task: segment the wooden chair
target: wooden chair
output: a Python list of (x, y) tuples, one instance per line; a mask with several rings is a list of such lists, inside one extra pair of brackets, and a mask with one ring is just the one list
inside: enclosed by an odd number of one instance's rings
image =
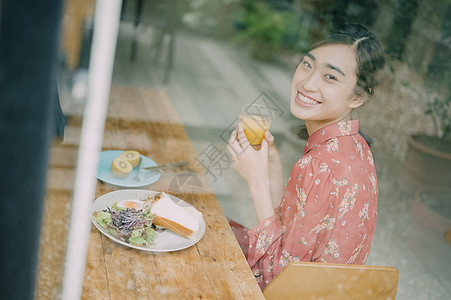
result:
[(292, 262), (285, 267), (263, 291), (264, 295), (267, 299), (363, 299), (395, 299), (397, 291), (399, 274), (398, 270), (394, 267), (371, 266), (361, 265), (337, 264), (302, 262)]

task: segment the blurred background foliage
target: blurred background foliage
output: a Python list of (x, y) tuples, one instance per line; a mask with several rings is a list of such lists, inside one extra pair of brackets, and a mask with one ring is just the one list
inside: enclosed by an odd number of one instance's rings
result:
[(304, 51), (313, 40), (321, 39), (327, 30), (338, 27), (345, 23), (358, 23), (366, 25), (380, 37), (385, 46), (390, 59), (403, 60), (419, 71), (426, 72), (433, 78), (434, 73), (440, 73), (444, 68), (442, 64), (449, 56), (451, 25), (451, 0), (288, 0), (188, 0), (188, 8), (183, 17), (183, 22), (186, 27), (207, 35), (235, 40), (237, 38), (252, 50), (254, 43), (261, 47), (268, 47), (275, 53), (267, 59), (275, 58), (279, 52), (289, 52), (296, 53)]
[[(434, 100), (437, 106), (450, 108), (444, 104), (451, 95), (449, 85), (451, 81), (451, 0), (288, 0), (190, 0), (186, 12), (183, 17), (183, 23), (186, 28), (214, 37), (228, 40), (248, 50), (252, 56), (260, 60), (284, 62), (291, 63), (298, 60), (300, 54), (307, 50), (311, 42), (322, 38), (330, 28), (336, 28), (345, 23), (360, 23), (371, 29), (381, 40), (385, 47), (389, 67), (393, 62), (400, 61), (424, 78), (424, 88), (430, 96), (425, 101), (424, 111), (430, 111), (430, 102)], [(404, 85), (408, 86), (410, 83), (406, 81)]]

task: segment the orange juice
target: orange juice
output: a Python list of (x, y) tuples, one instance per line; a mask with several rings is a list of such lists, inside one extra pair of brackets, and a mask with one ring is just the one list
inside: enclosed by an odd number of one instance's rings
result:
[(241, 115), (241, 123), (243, 127), (244, 132), (251, 146), (252, 145), (260, 145), (264, 137), (265, 133), (270, 127), (271, 123), (271, 119), (266, 119), (259, 116), (245, 115)]

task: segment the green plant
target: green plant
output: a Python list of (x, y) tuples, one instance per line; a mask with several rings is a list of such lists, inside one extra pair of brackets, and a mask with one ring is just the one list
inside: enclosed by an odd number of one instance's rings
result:
[(426, 104), (426, 108), (425, 113), (432, 117), (435, 130), (437, 136), (441, 138), (442, 140), (446, 140), (451, 139), (451, 94), (446, 97), (442, 98), (438, 98), (436, 97), (431, 101)]
[(242, 25), (243, 29), (237, 38), (240, 40), (249, 40), (254, 48), (253, 51), (255, 55), (266, 55), (270, 56), (279, 50), (280, 50), (284, 43), (284, 37), (290, 22), (292, 22), (293, 16), (292, 12), (274, 10), (268, 3), (259, 1), (245, 1), (244, 5), (244, 10), (242, 18)]
[(240, 5), (240, 0), (190, 0), (186, 1), (179, 1), (186, 6), (186, 9), (182, 19), (185, 26), (195, 32), (215, 37), (228, 38), (234, 34), (234, 20)]

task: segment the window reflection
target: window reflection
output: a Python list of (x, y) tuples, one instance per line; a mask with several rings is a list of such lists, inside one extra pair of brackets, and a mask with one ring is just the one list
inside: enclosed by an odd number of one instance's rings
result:
[[(378, 222), (371, 252), (366, 264), (396, 266), (400, 272), (398, 299), (423, 298), (448, 298), (449, 290), (451, 248), (444, 234), (451, 229), (449, 203), (450, 187), (451, 94), (449, 88), (451, 76), (451, 5), (449, 1), (401, 0), (371, 1), (298, 1), (204, 0), (177, 1), (125, 0), (123, 4), (112, 82), (115, 86), (136, 86), (163, 91), (178, 113), (180, 122), (187, 132), (200, 159), (213, 148), (221, 155), (227, 153), (225, 135), (234, 126), (243, 105), (252, 101), (264, 93), (283, 111), (272, 123), (271, 129), (280, 152), (286, 181), (292, 166), (302, 155), (306, 140), (304, 125), (289, 113), (291, 75), (312, 41), (321, 38), (329, 28), (352, 22), (365, 24), (379, 37), (385, 46), (388, 64), (379, 75), (375, 96), (355, 112), (354, 118), (359, 118), (362, 132), (371, 143), (378, 173), (379, 191)], [(49, 233), (55, 222), (63, 222), (68, 210), (85, 95), (90, 42), (92, 31), (93, 1), (80, 2), (72, 9), (73, 1), (68, 1), (63, 24), (62, 52), (66, 60), (58, 82), (62, 107), (68, 121), (63, 145), (52, 150), (49, 174), (49, 189), (56, 185), (64, 200), (45, 209), (63, 211), (60, 219), (47, 220), (43, 227), (43, 240), (65, 233)], [(257, 224), (247, 185), (229, 163), (221, 165), (221, 172), (209, 176), (215, 166), (201, 166), (226, 215), (250, 228)], [(45, 268), (57, 262), (54, 256), (62, 250), (54, 245), (52, 252), (41, 254), (41, 285), (58, 281), (58, 267)], [(426, 156), (438, 151), (442, 154), (424, 161), (420, 149), (436, 145)], [(123, 112), (131, 119), (139, 119), (140, 112)], [(73, 157), (69, 162), (58, 157)], [(438, 224), (432, 220), (443, 220)]]

